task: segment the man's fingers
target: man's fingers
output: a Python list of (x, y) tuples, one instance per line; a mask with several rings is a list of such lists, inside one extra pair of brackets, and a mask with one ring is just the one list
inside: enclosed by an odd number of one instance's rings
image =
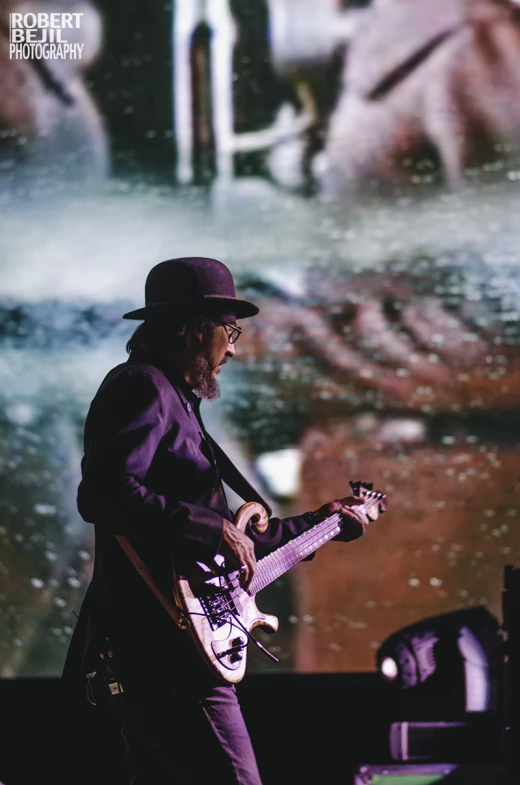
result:
[(340, 513), (344, 516), (362, 519), (366, 514), (364, 509), (360, 506), (345, 506), (340, 509)]
[(249, 586), (254, 576), (256, 569), (256, 559), (253, 547), (251, 544), (251, 548), (245, 549), (241, 556), (241, 562), (239, 572), (239, 579), (241, 584), (245, 589)]
[(239, 579), (240, 583), (244, 588), (248, 588), (254, 576), (255, 570), (256, 565), (245, 563), (241, 565), (239, 572)]
[(330, 511), (334, 511), (341, 510), (348, 507), (354, 507), (359, 506), (364, 504), (363, 498), (355, 496), (349, 496), (341, 499), (336, 499), (329, 503), (328, 507)]
[(225, 557), (230, 565), (234, 567), (238, 570), (240, 584), (247, 587), (250, 583), (255, 573), (256, 561), (253, 542), (231, 522), (224, 520), (222, 542), (220, 547), (220, 551)]

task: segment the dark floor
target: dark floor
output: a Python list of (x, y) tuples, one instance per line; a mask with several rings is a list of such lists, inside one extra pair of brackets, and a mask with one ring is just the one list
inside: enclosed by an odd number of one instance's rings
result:
[[(327, 785), (334, 783), (349, 785), (425, 785), (440, 779), (448, 785), (517, 785), (502, 758), (501, 740), (503, 735), (496, 718), (483, 722), (457, 745), (452, 746), (445, 770), (430, 770), (436, 759), (419, 769), (415, 765), (392, 762), (389, 746), (389, 725), (399, 718), (397, 706), (376, 673), (327, 675), (258, 675), (247, 677), (238, 687), (244, 712), (256, 750), (265, 785)], [(0, 680), (1, 729), (0, 785), (62, 785), (126, 785), (120, 754), (119, 738), (111, 717), (98, 716), (97, 709), (89, 707), (80, 715), (71, 716), (64, 711), (59, 681), (55, 679)]]

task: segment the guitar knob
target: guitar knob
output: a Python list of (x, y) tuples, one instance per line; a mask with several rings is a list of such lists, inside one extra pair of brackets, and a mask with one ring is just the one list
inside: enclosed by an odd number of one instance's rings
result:
[(231, 646), (234, 648), (241, 648), (245, 645), (245, 641), (244, 638), (240, 637), (233, 638), (231, 642)]
[(242, 653), (240, 652), (234, 652), (230, 655), (230, 659), (229, 657), (231, 663), (236, 663), (242, 661), (243, 657)]

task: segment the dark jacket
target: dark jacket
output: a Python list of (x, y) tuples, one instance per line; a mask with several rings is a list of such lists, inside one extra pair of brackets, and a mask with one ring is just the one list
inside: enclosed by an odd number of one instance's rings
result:
[[(261, 499), (206, 432), (199, 411), (200, 401), (172, 371), (132, 355), (129, 360), (110, 371), (93, 400), (86, 420), (81, 482), (78, 491), (78, 510), (85, 521), (95, 524), (95, 556), (93, 577), (82, 606), (65, 665), (64, 678), (84, 678), (85, 671), (95, 669), (100, 647), (108, 636), (124, 678), (132, 678), (138, 673), (173, 674), (181, 669), (177, 659), (195, 656), (188, 643), (188, 634), (179, 630), (125, 555), (113, 534), (122, 534), (129, 539), (163, 591), (171, 598), (173, 553), (200, 561), (211, 561), (219, 549), (224, 519), (233, 520), (222, 484), (222, 479), (248, 501)], [(263, 535), (249, 529), (258, 559), (308, 529), (314, 521), (306, 514), (287, 519), (270, 518), (268, 529)]]

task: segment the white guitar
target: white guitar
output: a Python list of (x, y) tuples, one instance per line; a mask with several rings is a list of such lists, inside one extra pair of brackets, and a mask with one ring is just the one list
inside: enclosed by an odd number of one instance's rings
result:
[[(262, 613), (256, 606), (255, 595), (298, 563), (340, 533), (343, 525), (342, 515), (334, 513), (305, 532), (258, 561), (254, 577), (247, 591), (240, 586), (238, 569), (227, 573), (222, 564), (215, 563), (212, 567), (199, 562), (186, 566), (174, 565), (174, 599), (186, 622), (186, 626), (203, 658), (216, 676), (223, 682), (238, 683), (245, 674), (248, 642), (252, 641), (274, 660), (277, 659), (250, 633), (256, 626), (275, 632), (278, 628), (277, 616)], [(386, 497), (380, 491), (373, 491), (370, 484), (358, 482), (350, 484), (355, 495), (364, 498), (363, 508), (372, 522), (386, 509)], [(260, 532), (266, 530), (268, 523), (268, 516), (263, 506), (256, 502), (249, 502), (241, 506), (235, 517), (235, 523), (243, 532), (250, 520)]]

